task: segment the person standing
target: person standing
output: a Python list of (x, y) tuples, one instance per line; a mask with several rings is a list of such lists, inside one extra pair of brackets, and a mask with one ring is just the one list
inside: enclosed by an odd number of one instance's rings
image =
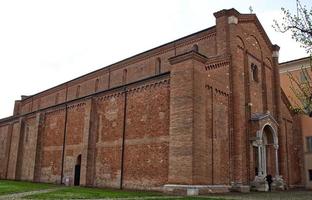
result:
[(272, 179), (272, 175), (269, 174), (265, 177), (269, 187), (269, 191), (271, 192), (271, 187), (273, 180)]

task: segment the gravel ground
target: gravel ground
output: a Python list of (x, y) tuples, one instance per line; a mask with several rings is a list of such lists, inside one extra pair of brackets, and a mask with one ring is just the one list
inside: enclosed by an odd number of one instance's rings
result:
[(226, 199), (239, 200), (312, 200), (312, 190), (302, 190), (300, 191), (293, 191), (265, 192), (260, 192), (240, 193), (230, 193), (228, 194), (212, 195), (208, 197), (217, 197)]

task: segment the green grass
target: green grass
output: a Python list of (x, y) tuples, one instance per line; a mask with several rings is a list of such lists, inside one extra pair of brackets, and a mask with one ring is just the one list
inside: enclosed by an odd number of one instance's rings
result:
[(116, 198), (137, 197), (158, 196), (163, 195), (160, 193), (153, 192), (131, 191), (122, 190), (106, 189), (93, 188), (77, 187), (66, 187), (59, 189), (57, 191), (47, 192), (49, 193), (36, 194), (24, 197), (24, 198), (31, 199), (89, 199), (108, 198)]
[(164, 197), (162, 198), (160, 197), (165, 194), (161, 193), (154, 192), (132, 191), (123, 190), (105, 189), (94, 188), (76, 187), (65, 187), (54, 191), (52, 191), (47, 193), (35, 194), (24, 197), (22, 198), (29, 199), (98, 199), (103, 198), (101, 199), (108, 198), (130, 198), (137, 199), (134, 197), (140, 197), (140, 199), (144, 199), (144, 197), (153, 197), (157, 196), (158, 198), (156, 199), (165, 200), (176, 200), (174, 199), (181, 200), (189, 200), (193, 199), (200, 200), (214, 200), (218, 199), (219, 200), (219, 198), (204, 198), (198, 197), (170, 198)]
[(55, 185), (51, 184), (38, 183), (34, 183), (21, 181), (14, 181), (4, 180), (0, 180), (0, 195), (3, 195), (15, 193), (26, 192), (30, 191), (37, 190), (47, 189), (55, 187)]
[(175, 198), (175, 197), (168, 198), (164, 196), (165, 194), (157, 192), (132, 191), (127, 190), (107, 189), (92, 188), (78, 187), (64, 187), (51, 184), (39, 183), (34, 183), (22, 181), (18, 181), (0, 180), (0, 198), (2, 194), (3, 195), (25, 192), (55, 188), (58, 189), (57, 190), (39, 194), (35, 194), (23, 197), (21, 198), (30, 199), (83, 199), (116, 198), (131, 198), (136, 199), (136, 197), (140, 197), (140, 199), (146, 199), (143, 197), (159, 197), (156, 199), (165, 200), (217, 200), (221, 200), (218, 198), (190, 197), (179, 197)]
[(181, 197), (183, 198), (179, 197), (181, 198), (158, 198), (154, 200), (226, 200), (222, 198), (216, 198), (200, 197)]

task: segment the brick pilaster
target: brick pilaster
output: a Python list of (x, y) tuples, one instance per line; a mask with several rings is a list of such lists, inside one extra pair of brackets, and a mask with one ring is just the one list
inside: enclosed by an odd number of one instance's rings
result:
[(207, 163), (205, 155), (206, 142), (205, 141), (205, 129), (206, 125), (205, 104), (205, 80), (200, 71), (204, 68), (204, 64), (207, 60), (205, 56), (193, 51), (173, 57), (169, 59), (172, 66), (171, 70), (170, 91), (170, 130), (169, 153), (169, 183), (182, 184), (202, 184), (207, 180), (202, 174), (208, 174), (204, 171), (207, 169), (206, 165)]
[(44, 113), (37, 113), (36, 118), (36, 150), (35, 161), (33, 177), (33, 181), (36, 182), (40, 182), (41, 169), (41, 165), (43, 150), (43, 135), (42, 137), (43, 131), (43, 125), (45, 116)]
[(83, 141), (83, 145), (81, 163), (81, 172), (80, 185), (84, 186), (89, 185), (93, 185), (93, 181), (94, 159), (96, 136), (95, 132), (92, 131), (93, 124), (95, 119), (94, 118), (94, 107), (92, 98), (91, 98), (86, 101), (86, 108), (84, 118), (84, 124)]
[(21, 178), (22, 169), (23, 161), (23, 150), (24, 132), (24, 123), (25, 125), (24, 119), (22, 116), (19, 121), (19, 135), (17, 153), (16, 167), (14, 179), (16, 180), (20, 180)]

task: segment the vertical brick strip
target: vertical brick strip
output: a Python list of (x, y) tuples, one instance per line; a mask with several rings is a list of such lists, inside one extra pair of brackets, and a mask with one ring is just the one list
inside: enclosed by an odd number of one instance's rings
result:
[(285, 180), (288, 180), (288, 171), (287, 160), (284, 155), (287, 155), (287, 135), (286, 137), (287, 132), (286, 121), (285, 123), (282, 116), (281, 107), (281, 97), (280, 78), (278, 62), (278, 56), (279, 46), (275, 45), (273, 45), (272, 49), (274, 53), (275, 51), (275, 55), (273, 55), (273, 70), (274, 90), (275, 116), (277, 120), (279, 125), (280, 125), (278, 129), (278, 138), (280, 147), (279, 148), (279, 160), (280, 160), (279, 164), (281, 171), (282, 176), (287, 176)]
[(19, 121), (19, 138), (18, 143), (17, 158), (16, 167), (15, 176), (15, 180), (19, 180), (21, 179), (21, 175), (23, 162), (23, 150), (24, 132), (24, 119), (22, 116)]
[(43, 125), (45, 116), (43, 113), (39, 113), (39, 117), (37, 114), (37, 118), (36, 120), (38, 128), (37, 130), (37, 134), (36, 151), (35, 161), (34, 172), (34, 179), (33, 177), (34, 182), (40, 182), (41, 168), (41, 163), (43, 151), (43, 136), (42, 138), (43, 130)]
[(170, 87), (170, 122), (169, 161), (169, 183), (190, 184), (201, 184), (208, 179), (202, 175), (206, 173), (206, 159), (204, 155), (206, 146), (205, 131), (206, 124), (205, 111), (205, 90), (204, 78), (200, 76), (200, 71), (195, 70), (195, 68), (204, 68), (204, 64), (207, 58), (196, 52), (188, 52), (188, 53), (176, 56), (168, 60), (172, 63)]
[[(83, 144), (81, 162), (81, 168), (80, 185), (84, 186), (88, 184), (88, 176), (86, 175), (91, 175), (90, 173), (88, 174), (88, 170), (92, 171), (91, 166), (93, 164), (91, 156), (93, 155), (92, 151), (95, 149), (91, 147), (92, 143), (91, 134), (92, 136), (91, 128), (93, 120), (92, 119), (93, 110), (92, 107), (93, 103), (92, 98), (91, 98), (86, 101), (86, 104), (84, 118), (84, 123), (83, 140)], [(95, 135), (94, 132), (93, 135)]]
[(8, 129), (7, 136), (7, 140), (6, 155), (6, 162), (5, 166), (6, 166), (5, 174), (5, 178), (8, 178), (9, 163), (10, 155), (11, 147), (12, 135), (13, 127), (13, 123), (10, 123)]

